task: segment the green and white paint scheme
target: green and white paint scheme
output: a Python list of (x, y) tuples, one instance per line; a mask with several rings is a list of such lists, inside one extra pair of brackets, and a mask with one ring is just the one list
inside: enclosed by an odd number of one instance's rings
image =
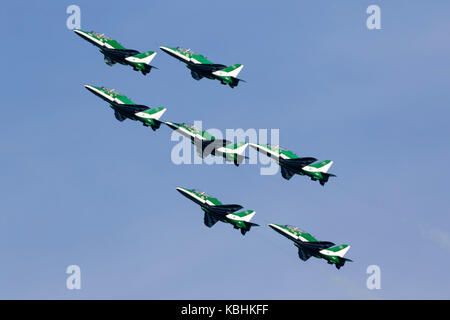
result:
[(150, 72), (154, 67), (150, 65), (151, 62), (157, 54), (155, 51), (140, 52), (133, 49), (127, 49), (115, 40), (105, 36), (105, 35), (94, 32), (88, 32), (77, 29), (73, 31), (81, 37), (99, 48), (101, 53), (104, 54), (104, 60), (107, 65), (111, 66), (116, 63), (132, 66), (135, 71), (141, 71), (144, 75)]
[(216, 64), (207, 59), (206, 57), (189, 49), (185, 49), (178, 47), (159, 46), (161, 50), (181, 61), (187, 64), (187, 68), (191, 70), (191, 75), (195, 80), (199, 80), (204, 77), (210, 79), (218, 79), (223, 85), (228, 85), (232, 88), (238, 85), (239, 81), (243, 81), (242, 79), (236, 78), (244, 66), (241, 64), (236, 64), (229, 66), (221, 64)]
[(201, 158), (205, 158), (210, 155), (222, 157), (227, 161), (232, 162), (238, 167), (246, 158), (244, 154), (248, 144), (245, 142), (233, 143), (227, 140), (217, 139), (205, 130), (199, 130), (192, 126), (184, 123), (163, 122), (169, 127), (190, 140), (195, 147), (197, 153)]
[(298, 249), (298, 255), (301, 260), (306, 261), (312, 256), (318, 258), (325, 259), (328, 264), (334, 264), (338, 270), (348, 261), (353, 261), (344, 257), (350, 248), (350, 246), (346, 244), (336, 246), (334, 243), (327, 241), (319, 241), (310, 234), (300, 230), (296, 227), (287, 225), (269, 224), (272, 229), (294, 242), (294, 244)]
[(128, 118), (129, 119), (142, 122), (144, 126), (148, 126), (155, 130), (159, 128), (161, 123), (159, 120), (166, 111), (166, 108), (160, 107), (154, 108), (150, 108), (144, 105), (137, 105), (125, 95), (119, 93), (114, 90), (96, 86), (88, 85), (84, 87), (97, 96), (101, 98), (110, 104), (110, 106), (114, 111), (115, 116), (118, 121), (123, 121)]
[(256, 212), (253, 210), (247, 210), (239, 212), (235, 212), (243, 208), (242, 206), (235, 204), (231, 204), (225, 205), (216, 198), (208, 195), (206, 193), (191, 189), (177, 187), (176, 190), (189, 199), (199, 205), (204, 212), (204, 223), (207, 227), (211, 228), (215, 223), (219, 221), (230, 224), (236, 229), (240, 230), (242, 235), (244, 235), (254, 226), (258, 226), (257, 224), (250, 222)]
[(330, 160), (326, 160), (318, 162), (316, 158), (310, 157), (300, 157), (291, 151), (278, 146), (253, 144), (255, 143), (248, 143), (251, 147), (273, 159), (280, 165), (282, 177), (288, 180), (295, 174), (308, 176), (314, 181), (318, 181), (323, 186), (328, 181), (329, 177), (335, 177), (335, 175), (328, 173), (328, 171), (334, 162)]

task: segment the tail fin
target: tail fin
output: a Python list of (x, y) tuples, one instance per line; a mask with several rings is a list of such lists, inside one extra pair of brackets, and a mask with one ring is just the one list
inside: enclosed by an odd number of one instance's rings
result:
[[(336, 246), (321, 250), (320, 253), (329, 256), (336, 256), (340, 258), (343, 258), (345, 254), (349, 251), (350, 247), (350, 246), (346, 244), (344, 244)], [(346, 259), (347, 261), (351, 261), (352, 260)]]
[(327, 173), (330, 168), (333, 164), (333, 161), (329, 160), (326, 160), (313, 164), (308, 165), (302, 168), (304, 170), (310, 172), (314, 172)]
[(342, 245), (331, 247), (326, 249), (320, 250), (320, 254), (324, 255), (326, 259), (329, 264), (334, 264), (337, 269), (340, 269), (347, 261), (352, 262), (352, 260), (350, 259), (344, 258), (344, 256), (348, 251), (350, 249), (350, 245), (343, 244)]
[(124, 59), (128, 61), (128, 62), (140, 64), (141, 63), (147, 65), (149, 65), (152, 60), (153, 60), (157, 53), (153, 51), (148, 51), (146, 52), (140, 53), (133, 56), (131, 56)]
[(167, 109), (162, 107), (157, 107), (159, 108), (153, 108), (142, 111), (135, 114), (136, 117), (141, 121), (142, 121), (144, 126), (150, 126), (153, 130), (154, 131), (160, 127), (161, 123), (159, 120), (164, 113), (165, 113)]
[(246, 222), (250, 222), (250, 221), (254, 216), (257, 213), (253, 210), (246, 210), (246, 211), (234, 213), (233, 214), (234, 217), (233, 218), (234, 220), (238, 220)]
[(225, 146), (217, 149), (217, 153), (224, 155), (226, 160), (228, 161), (232, 161), (236, 166), (238, 166), (244, 162), (244, 161), (247, 157), (244, 155), (248, 144), (247, 142), (238, 142), (240, 143), (230, 144)]
[(240, 143), (230, 144), (229, 144), (223, 147), (219, 148), (218, 147), (218, 151), (222, 152), (225, 154), (237, 154), (241, 155), (246, 152), (245, 151), (248, 145), (248, 143), (244, 142), (238, 142)]
[(256, 226), (260, 226), (258, 224), (250, 222), (251, 218), (252, 219), (256, 212), (253, 210), (246, 210), (246, 211), (229, 214), (226, 217), (232, 220), (232, 224), (233, 224), (235, 229), (240, 229), (241, 234), (244, 235), (249, 231), (250, 231), (252, 227)]
[(233, 65), (220, 70), (213, 72), (214, 75), (224, 77), (230, 77), (237, 78), (238, 75), (244, 66), (245, 65), (239, 64), (235, 64)]
[(146, 119), (154, 119), (159, 120), (164, 113), (165, 113), (167, 109), (163, 107), (159, 107), (155, 108), (151, 108), (137, 113), (135, 115), (138, 117)]

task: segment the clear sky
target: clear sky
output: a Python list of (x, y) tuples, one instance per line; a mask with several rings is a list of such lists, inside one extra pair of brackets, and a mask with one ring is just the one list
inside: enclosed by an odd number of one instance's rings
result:
[[(2, 3), (0, 23), (2, 32), (0, 146), (0, 298), (173, 299), (378, 299), (450, 298), (450, 216), (449, 177), (450, 57), (449, 1), (272, 1), (193, 1), (136, 1), (130, 2), (92, 1), (10, 1)], [(182, 123), (202, 119), (204, 128), (279, 128), (281, 144), (300, 155), (336, 161), (330, 171), (338, 175), (324, 187), (298, 175), (286, 182), (280, 175), (262, 176), (257, 165), (174, 165), (169, 157), (175, 143), (169, 140), (172, 132), (167, 126), (155, 132), (133, 121), (117, 122), (107, 104), (84, 89), (83, 84), (101, 85), (119, 90), (137, 103), (168, 108), (163, 119)], [(81, 28), (105, 33), (131, 49), (159, 51), (153, 62), (158, 68), (145, 77), (123, 65), (107, 66), (98, 50), (66, 28), (66, 7), (72, 3), (81, 7)], [(257, 212), (253, 221), (262, 225), (243, 237), (229, 225), (219, 223), (210, 229), (203, 225), (202, 210), (174, 190), (178, 186), (200, 188), (227, 203), (238, 203)], [(266, 226), (268, 222), (297, 225), (319, 239), (352, 245), (347, 256), (355, 261), (338, 270), (321, 260), (300, 261), (294, 245)], [(240, 75), (246, 82), (233, 89), (211, 80), (194, 81), (184, 65), (158, 49), (159, 45), (190, 47), (218, 63), (246, 65)], [(66, 290), (66, 269), (70, 265), (81, 266), (82, 290)], [(366, 289), (366, 267), (377, 264), (381, 269), (381, 290)], [(366, 8), (371, 4), (380, 5), (382, 30), (368, 30)]]

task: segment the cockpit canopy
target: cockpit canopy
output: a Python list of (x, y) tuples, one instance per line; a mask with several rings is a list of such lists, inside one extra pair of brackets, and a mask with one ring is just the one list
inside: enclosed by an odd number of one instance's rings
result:
[(288, 151), (289, 151), (289, 150), (285, 148), (278, 145), (267, 145), (273, 150)]
[(112, 40), (112, 39), (106, 36), (102, 33), (101, 34), (93, 31), (90, 32), (90, 33), (102, 39), (107, 40)]
[(193, 125), (185, 123), (182, 123), (182, 125), (193, 132), (200, 133), (206, 132), (201, 130), (200, 130), (194, 127)]
[(193, 131), (196, 130), (197, 130), (193, 125), (186, 123), (182, 122), (184, 123), (181, 123), (183, 126)]
[(187, 54), (201, 56), (205, 58), (206, 59), (208, 58), (204, 56), (197, 52), (196, 52), (189, 48), (176, 47), (176, 49), (183, 52)]
[(176, 49), (185, 53), (196, 54), (196, 52), (195, 52), (189, 48), (176, 47)]
[(198, 190), (199, 189), (192, 189), (192, 191), (200, 195), (207, 197), (209, 197), (206, 193), (206, 192)]
[(116, 95), (121, 95), (121, 93), (120, 93), (115, 89), (111, 89), (103, 87), (101, 87), (101, 89), (111, 94)]
[(301, 229), (295, 226), (291, 225), (284, 225), (284, 227), (285, 227), (289, 230), (293, 232), (304, 232)]

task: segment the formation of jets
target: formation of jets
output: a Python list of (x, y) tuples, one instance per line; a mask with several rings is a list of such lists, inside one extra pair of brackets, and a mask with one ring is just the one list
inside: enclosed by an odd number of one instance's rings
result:
[[(313, 157), (300, 157), (290, 150), (276, 146), (242, 142), (234, 143), (227, 140), (217, 139), (206, 131), (197, 129), (185, 123), (172, 122), (160, 120), (167, 108), (161, 107), (150, 107), (135, 103), (128, 97), (112, 89), (90, 85), (85, 85), (86, 89), (108, 103), (118, 121), (123, 121), (127, 119), (138, 121), (155, 131), (163, 124), (190, 140), (195, 147), (197, 154), (202, 158), (213, 156), (222, 157), (238, 166), (243, 163), (246, 158), (245, 153), (248, 146), (271, 158), (280, 166), (282, 177), (287, 180), (291, 179), (295, 174), (308, 177), (313, 181), (318, 181), (323, 187), (334, 174), (327, 173), (334, 161), (328, 160), (319, 161)], [(200, 206), (204, 214), (204, 224), (210, 228), (219, 221), (229, 224), (240, 231), (243, 236), (252, 228), (259, 225), (250, 221), (256, 215), (254, 210), (239, 211), (244, 208), (237, 204), (224, 204), (214, 197), (193, 189), (179, 187), (175, 189), (184, 196)], [(301, 260), (306, 261), (311, 257), (323, 259), (329, 264), (334, 264), (338, 270), (348, 261), (353, 261), (343, 257), (351, 247), (346, 244), (337, 246), (333, 243), (328, 241), (319, 241), (310, 234), (302, 231), (295, 227), (270, 223), (268, 226), (293, 242), (298, 250), (298, 255)], [(242, 79), (236, 78), (244, 66), (240, 64), (229, 66), (213, 63), (204, 56), (187, 49), (160, 46), (161, 50), (185, 63), (195, 81), (204, 78), (219, 80), (223, 84), (235, 88)], [(112, 65), (116, 63), (132, 66), (135, 71), (141, 71), (145, 76), (153, 68), (150, 64), (156, 54), (153, 50), (141, 53), (137, 50), (127, 49), (114, 40), (98, 33), (75, 30), (76, 34), (99, 48), (107, 64)]]
[[(75, 29), (74, 32), (82, 38), (99, 48), (101, 53), (104, 55), (104, 60), (107, 65), (111, 66), (117, 63), (124, 65), (131, 65), (135, 71), (141, 71), (143, 75), (148, 74), (154, 66), (149, 64), (155, 57), (157, 53), (154, 51), (140, 52), (136, 50), (123, 47), (119, 42), (104, 35), (91, 31), (91, 32)], [(228, 66), (221, 64), (216, 64), (210, 61), (204, 56), (189, 49), (184, 49), (179, 47), (173, 48), (172, 47), (160, 46), (161, 50), (183, 62), (186, 63), (187, 68), (191, 70), (191, 75), (195, 80), (199, 80), (203, 78), (213, 79), (217, 79), (224, 85), (228, 85), (232, 88), (236, 87), (240, 81), (245, 81), (236, 77), (244, 67), (241, 63)]]

